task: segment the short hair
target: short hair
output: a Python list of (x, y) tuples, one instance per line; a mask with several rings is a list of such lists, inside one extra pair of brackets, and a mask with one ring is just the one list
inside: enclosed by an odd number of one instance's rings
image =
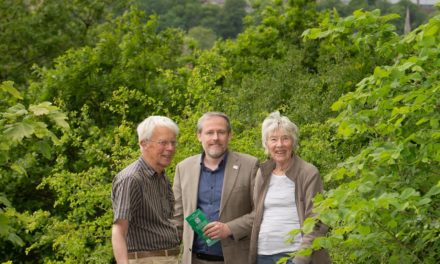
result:
[(297, 150), (299, 146), (298, 142), (299, 140), (299, 130), (296, 124), (289, 120), (289, 118), (280, 114), (278, 110), (277, 112), (272, 112), (269, 116), (264, 119), (262, 126), (262, 143), (266, 154), (269, 154), (269, 150), (267, 144), (266, 144), (269, 134), (279, 129), (283, 129), (285, 131), (289, 134), (293, 140), (293, 153)]
[(164, 116), (159, 116), (155, 115), (157, 116), (150, 116), (142, 121), (137, 127), (138, 138), (139, 142), (145, 140), (149, 140), (151, 137), (155, 128), (160, 127), (164, 127), (168, 128), (173, 131), (176, 135), (177, 136), (179, 132), (179, 129), (176, 123), (169, 118)]
[(232, 129), (229, 118), (227, 115), (221, 112), (206, 112), (208, 113), (204, 113), (199, 119), (197, 123), (197, 131), (199, 134), (202, 130), (203, 122), (207, 119), (211, 117), (221, 117), (225, 119), (227, 123), (227, 129), (228, 133), (230, 133)]

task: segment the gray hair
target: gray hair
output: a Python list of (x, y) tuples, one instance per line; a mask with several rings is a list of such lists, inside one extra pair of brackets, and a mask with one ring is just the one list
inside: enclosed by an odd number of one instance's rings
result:
[(275, 111), (277, 112), (272, 112), (269, 116), (264, 119), (262, 126), (262, 143), (266, 154), (269, 154), (268, 146), (266, 144), (269, 134), (279, 129), (286, 131), (293, 140), (293, 152), (295, 152), (298, 148), (299, 134), (299, 130), (296, 124), (290, 121), (288, 117), (280, 115), (279, 111)]
[(169, 118), (164, 116), (150, 116), (142, 121), (137, 127), (138, 138), (139, 142), (141, 141), (150, 139), (155, 128), (158, 127), (164, 127), (168, 128), (173, 131), (176, 135), (177, 136), (179, 132), (179, 129), (176, 123)]
[(197, 131), (199, 134), (202, 130), (203, 122), (207, 119), (211, 117), (221, 117), (225, 119), (227, 123), (227, 130), (229, 134), (232, 130), (229, 118), (227, 115), (221, 112), (206, 112), (208, 113), (204, 113), (199, 119), (197, 123)]

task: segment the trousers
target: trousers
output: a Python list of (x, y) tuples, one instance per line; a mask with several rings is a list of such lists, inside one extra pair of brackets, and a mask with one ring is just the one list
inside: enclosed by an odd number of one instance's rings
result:
[(134, 259), (130, 259), (129, 262), (131, 264), (179, 264), (178, 256), (160, 256), (156, 257), (147, 257)]

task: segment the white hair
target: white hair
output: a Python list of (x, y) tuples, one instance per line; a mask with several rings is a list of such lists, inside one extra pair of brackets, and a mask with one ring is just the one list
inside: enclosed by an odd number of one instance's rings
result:
[(272, 112), (269, 116), (264, 119), (262, 126), (262, 143), (266, 154), (269, 154), (269, 150), (267, 144), (267, 139), (270, 133), (272, 133), (277, 130), (281, 129), (288, 133), (293, 140), (293, 152), (295, 152), (298, 148), (299, 134), (299, 130), (295, 123), (291, 122), (288, 117), (280, 115), (279, 111), (275, 111), (277, 112)]
[(155, 128), (158, 127), (164, 127), (168, 128), (173, 131), (176, 135), (177, 136), (179, 132), (179, 129), (176, 123), (169, 118), (164, 116), (150, 116), (142, 121), (137, 127), (138, 138), (139, 142), (141, 141), (150, 139)]

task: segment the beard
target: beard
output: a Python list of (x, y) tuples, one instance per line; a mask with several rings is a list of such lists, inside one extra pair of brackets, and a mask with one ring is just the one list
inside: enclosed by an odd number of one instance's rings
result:
[(206, 152), (206, 154), (210, 157), (214, 159), (217, 159), (223, 156), (226, 151), (226, 149), (220, 148), (211, 148), (213, 149), (208, 149)]

